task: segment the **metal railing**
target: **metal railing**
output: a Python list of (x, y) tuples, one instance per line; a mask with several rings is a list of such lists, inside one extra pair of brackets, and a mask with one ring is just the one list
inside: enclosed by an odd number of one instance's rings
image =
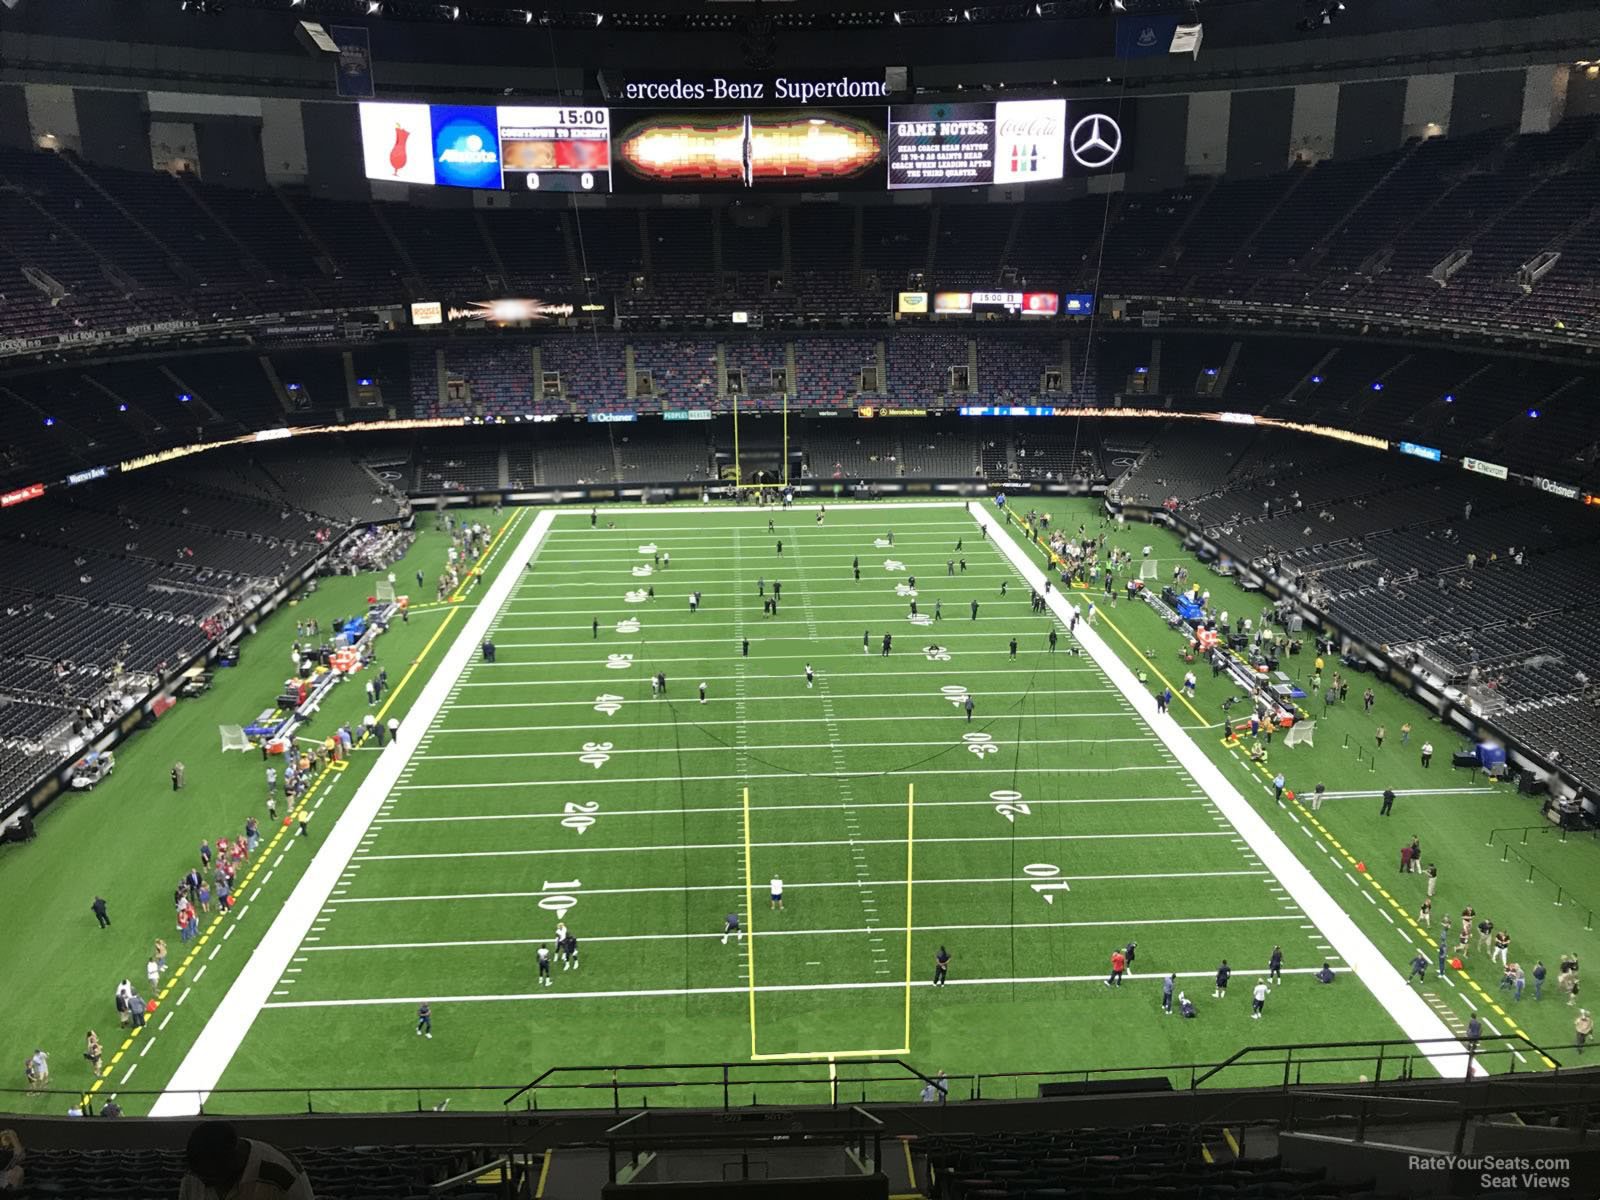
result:
[[(1246, 1046), (1223, 1061), (964, 1073), (935, 1078), (899, 1058), (801, 1059), (770, 1062), (680, 1063), (551, 1067), (525, 1085), (483, 1084), (383, 1087), (222, 1089), (188, 1093), (119, 1089), (121, 1107), (135, 1112), (159, 1095), (193, 1094), (198, 1112), (211, 1115), (354, 1114), (407, 1111), (505, 1111), (609, 1109), (616, 1113), (655, 1108), (731, 1110), (769, 1105), (845, 1108), (871, 1103), (911, 1103), (933, 1086), (941, 1101), (1029, 1098), (1047, 1083), (1078, 1083), (1113, 1090), (1116, 1083), (1164, 1077), (1176, 1091), (1220, 1087), (1283, 1090), (1301, 1086), (1358, 1083), (1376, 1088), (1383, 1083), (1435, 1077), (1431, 1060), (1463, 1058), (1501, 1074), (1560, 1072), (1562, 1065), (1555, 1056), (1523, 1035), (1498, 1034), (1472, 1047), (1455, 1038)], [(0, 1089), (0, 1111), (35, 1113), (42, 1102), (53, 1115), (91, 1099), (82, 1089)]]
[[(786, 1087), (826, 1085), (831, 1107), (869, 1101), (868, 1085), (893, 1085), (899, 1094), (894, 1099), (905, 1100), (905, 1088), (921, 1089), (938, 1082), (897, 1057), (848, 1060), (812, 1058), (770, 1062), (616, 1065), (551, 1067), (504, 1098), (503, 1105), (509, 1112), (520, 1101), (526, 1108), (537, 1109), (540, 1094), (577, 1093), (575, 1099), (584, 1100), (596, 1093), (609, 1096), (610, 1107), (618, 1113), (633, 1107), (649, 1107), (651, 1095), (667, 1091), (701, 1093), (697, 1106), (730, 1109), (741, 1106), (748, 1089), (750, 1106), (760, 1105), (760, 1090)], [(625, 1103), (624, 1093), (637, 1093), (637, 1103)]]
[(1492, 848), (1499, 838), (1502, 848), (1501, 862), (1509, 863), (1514, 860), (1518, 866), (1527, 868), (1525, 882), (1531, 884), (1540, 879), (1555, 889), (1553, 906), (1564, 907), (1570, 903), (1584, 914), (1586, 932), (1594, 929), (1594, 909), (1574, 899), (1572, 890), (1561, 883), (1515, 848), (1512, 843), (1514, 836), (1518, 834), (1517, 845), (1528, 845), (1532, 833), (1544, 837), (1554, 836), (1558, 842), (1565, 844), (1573, 833), (1593, 841), (1600, 838), (1600, 830), (1573, 830), (1547, 823), (1539, 826), (1504, 827), (1491, 830), (1486, 845)]

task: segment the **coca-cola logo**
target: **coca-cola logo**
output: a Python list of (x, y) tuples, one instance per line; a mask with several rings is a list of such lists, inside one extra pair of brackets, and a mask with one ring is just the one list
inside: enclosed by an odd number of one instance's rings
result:
[(1061, 127), (1053, 117), (1042, 115), (1025, 120), (1007, 119), (1000, 122), (1000, 133), (1003, 138), (1049, 138), (1059, 135)]

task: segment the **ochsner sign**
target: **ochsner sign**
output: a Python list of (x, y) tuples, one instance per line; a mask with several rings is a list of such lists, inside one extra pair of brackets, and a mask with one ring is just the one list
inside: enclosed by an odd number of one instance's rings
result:
[(1533, 482), (1540, 490), (1563, 498), (1575, 500), (1579, 499), (1581, 495), (1580, 488), (1558, 482), (1545, 477), (1533, 477)]

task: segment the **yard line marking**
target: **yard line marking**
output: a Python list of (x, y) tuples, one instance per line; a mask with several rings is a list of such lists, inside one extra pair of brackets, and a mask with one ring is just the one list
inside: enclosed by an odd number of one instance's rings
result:
[(283, 862), (284, 853), (280, 853), (274, 861), (273, 866), (274, 869)]
[[(840, 751), (855, 749), (878, 750), (900, 747), (926, 748), (937, 747), (959, 752), (961, 746), (945, 739), (935, 741), (870, 742), (842, 743), (833, 741), (822, 743), (761, 744), (757, 748), (762, 751), (800, 750), (805, 751), (821, 750)], [(1030, 746), (1047, 746), (1125, 744), (1150, 745), (1150, 738), (1068, 738), (1064, 739), (1030, 739)], [(571, 759), (575, 753), (570, 750), (550, 751), (498, 751), (492, 756), (496, 759), (552, 758), (557, 759)], [(671, 751), (677, 755), (700, 753), (726, 754), (729, 748), (723, 744), (703, 747), (679, 746)], [(465, 761), (482, 762), (485, 756), (481, 754), (443, 754), (427, 756), (425, 762)], [(614, 747), (609, 752), (612, 757), (628, 754), (639, 755), (658, 755), (664, 752), (658, 747), (628, 748)], [(839, 775), (844, 778), (851, 773), (841, 770)]]
[[(484, 899), (539, 898), (549, 893), (542, 891), (518, 891), (457, 894), (429, 894), (409, 896), (349, 897), (339, 901), (337, 905), (409, 902), (429, 902)], [(1133, 880), (1247, 877), (1260, 877), (1269, 874), (1264, 870), (1240, 870), (1148, 873), (1125, 873), (1102, 875), (1068, 875), (1053, 877), (1071, 881), (1129, 881)], [(585, 896), (648, 894), (681, 894), (685, 892), (737, 892), (739, 885), (731, 883), (726, 885), (685, 885), (658, 887), (598, 888), (585, 886)], [(938, 885), (978, 885), (998, 883), (1028, 883), (1037, 877), (1023, 876), (935, 879), (920, 878), (915, 881), (918, 887)], [(858, 880), (841, 881), (785, 883), (785, 890), (823, 888), (858, 888)], [(894, 887), (906, 885), (904, 879), (873, 880), (876, 886)]]
[[(208, 961), (213, 960), (219, 954), (222, 947), (220, 943), (214, 947), (208, 957)], [(196, 974), (196, 981), (200, 977)], [(202, 967), (202, 971), (206, 968)]]
[(186, 986), (184, 990), (176, 1002), (174, 1007), (181, 1006), (189, 996), (191, 988)]
[[(454, 824), (477, 821), (564, 820), (562, 812), (535, 813), (514, 813), (390, 818), (390, 824)], [(1194, 796), (1156, 796), (1152, 797), (1115, 797), (1032, 799), (1028, 802), (1037, 809), (1060, 805), (1114, 805), (1156, 803), (1192, 804)], [(652, 809), (607, 808), (607, 819), (623, 816), (665, 816), (726, 814), (740, 811), (739, 805), (708, 805), (704, 806)], [(844, 807), (842, 801), (829, 803), (752, 805), (752, 813), (838, 810)], [(919, 801), (919, 808), (993, 808), (993, 800)], [(898, 809), (904, 806), (898, 802), (854, 802), (852, 807), (858, 809)], [(360, 866), (352, 863), (351, 871)]]
[[(268, 1003), (262, 1007), (268, 1009), (364, 1007), (452, 1003), (525, 1002), (531, 1000), (591, 1000), (600, 999), (679, 998), (687, 996), (735, 995), (747, 993), (747, 986), (741, 985), (701, 988), (671, 988), (574, 992), (542, 989), (531, 993), (408, 996), (375, 998), (300, 1000)], [(1056, 985), (1064, 983), (1103, 983), (1105, 972), (1089, 975), (1050, 975), (947, 980), (947, 987), (1015, 986), (1020, 985)], [(905, 981), (891, 979), (886, 981), (760, 985), (753, 989), (759, 993), (774, 993), (898, 989), (908, 986)], [(1175, 972), (1177, 978), (1215, 979), (1215, 968), (1205, 970)], [(1321, 968), (1283, 968), (1282, 975), (1312, 975)], [(909, 987), (932, 988), (932, 980), (912, 980)]]
[(208, 969), (208, 964), (203, 964), (196, 973), (193, 978), (194, 983), (198, 983)]
[(164, 1030), (166, 1026), (173, 1018), (175, 1016), (175, 1012), (169, 1011), (164, 1017), (158, 1026), (158, 1032)]
[(224, 942), (230, 937), (237, 927), (236, 925), (230, 925), (224, 933), (223, 938)]
[[(546, 701), (482, 702), (453, 704), (450, 711), (521, 709), (549, 707), (571, 709), (576, 702), (571, 699)], [(906, 693), (902, 691), (891, 693), (851, 693), (844, 698), (851, 700), (888, 700), (905, 701)], [(794, 696), (786, 695), (750, 696), (745, 699), (750, 703), (781, 702), (793, 707)], [(998, 690), (985, 688), (983, 694), (989, 697), (1018, 697), (1034, 695), (1032, 690)], [(1112, 711), (1091, 711), (1062, 714), (1080, 717), (1123, 717), (1128, 714), (1123, 710)], [(788, 723), (791, 719), (796, 721), (817, 720), (822, 718), (796, 718), (752, 719), (751, 724)], [(707, 705), (722, 705), (736, 702), (736, 697), (712, 695), (708, 697)], [(840, 721), (876, 720), (881, 718), (841, 717)], [(593, 680), (581, 681), (591, 686), (605, 681), (597, 677)], [(1105, 695), (1102, 689), (1096, 689), (1092, 694)], [(724, 721), (717, 724), (732, 724), (732, 721)], [(659, 700), (651, 700), (658, 705)]]
[(134, 1063), (123, 1076), (120, 1083), (125, 1085), (137, 1069), (138, 1063)]
[(142, 1058), (151, 1048), (156, 1042), (157, 1038), (153, 1035), (147, 1039), (139, 1052), (139, 1057)]
[[(368, 862), (485, 858), (509, 858), (533, 856), (620, 853), (678, 853), (690, 851), (718, 851), (739, 849), (738, 843), (694, 843), (677, 846), (579, 846), (539, 849), (505, 849), (485, 851), (426, 852), (366, 856)], [(920, 838), (923, 844), (952, 844), (1124, 840), (1149, 841), (1149, 833), (1107, 833), (1103, 834), (1056, 834), (967, 837)], [(859, 857), (859, 847), (877, 845), (902, 845), (905, 838), (883, 838), (852, 841), (848, 839), (752, 843), (756, 849), (778, 848), (855, 846)], [(1163, 831), (1161, 838), (1213, 838), (1227, 836), (1216, 832), (1179, 832)]]
[[(596, 674), (582, 678), (552, 679), (537, 673), (538, 678), (505, 678), (465, 683), (463, 687), (484, 688), (519, 688), (591, 686), (608, 678), (602, 662)], [(880, 679), (886, 676), (908, 676), (926, 680), (927, 672), (920, 670), (904, 671), (887, 670), (861, 672), (845, 671), (832, 673), (835, 679), (856, 678)], [(999, 675), (1015, 678), (1016, 668), (996, 667), (992, 668), (972, 668), (962, 671), (965, 676)], [(1052, 691), (1053, 695), (1080, 695), (1104, 697), (1104, 686), (1091, 688), (1059, 688)], [(732, 682), (738, 678), (734, 675), (708, 674), (700, 677), (709, 683)], [(532, 667), (551, 666), (583, 666), (588, 664), (575, 661), (519, 664)], [(768, 681), (789, 680), (789, 675), (753, 675), (746, 677), (752, 681)], [(688, 659), (660, 659), (652, 661), (704, 663), (703, 657)], [(847, 701), (858, 697), (846, 691), (839, 698)], [(858, 626), (859, 622), (851, 619), (851, 626)], [(785, 696), (786, 700), (793, 702), (793, 696)], [(725, 697), (723, 702), (730, 702), (731, 697)], [(509, 672), (496, 671), (498, 676)]]
[[(661, 777), (629, 778), (602, 777), (594, 778), (527, 780), (469, 783), (439, 783), (395, 785), (392, 790), (409, 793), (439, 791), (481, 790), (513, 788), (556, 787), (568, 789), (618, 785), (636, 787), (641, 784), (673, 782), (736, 782), (747, 780), (812, 778), (826, 779), (839, 777), (837, 772), (811, 771), (798, 776), (795, 772), (756, 773), (752, 774), (682, 775), (669, 779)], [(1016, 775), (1118, 775), (1134, 772), (1177, 772), (1183, 769), (1166, 765), (1120, 766), (1081, 768), (1015, 766), (1011, 770)], [(951, 767), (940, 770), (925, 769), (863, 770), (844, 773), (844, 777), (877, 779), (886, 777), (974, 775), (981, 776), (987, 773), (982, 764), (975, 763), (963, 770)]]

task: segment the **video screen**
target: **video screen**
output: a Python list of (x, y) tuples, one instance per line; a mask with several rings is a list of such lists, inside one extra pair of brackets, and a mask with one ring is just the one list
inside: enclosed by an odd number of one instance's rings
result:
[(611, 187), (609, 110), (602, 106), (457, 106), (398, 103), (362, 103), (360, 109), (365, 174), (368, 179), (473, 189), (608, 193)]
[(1028, 101), (959, 103), (896, 106), (891, 109), (888, 186), (893, 189), (982, 186), (1057, 180), (1064, 176), (1065, 100), (1032, 100)]
[(886, 137), (879, 117), (857, 111), (790, 110), (753, 113), (676, 112), (651, 114), (631, 120), (612, 141), (618, 191), (833, 190), (883, 187)]
[(611, 167), (609, 110), (603, 107), (521, 107), (503, 106), (498, 110), (503, 182), (505, 190), (560, 192), (609, 192), (611, 188)]

